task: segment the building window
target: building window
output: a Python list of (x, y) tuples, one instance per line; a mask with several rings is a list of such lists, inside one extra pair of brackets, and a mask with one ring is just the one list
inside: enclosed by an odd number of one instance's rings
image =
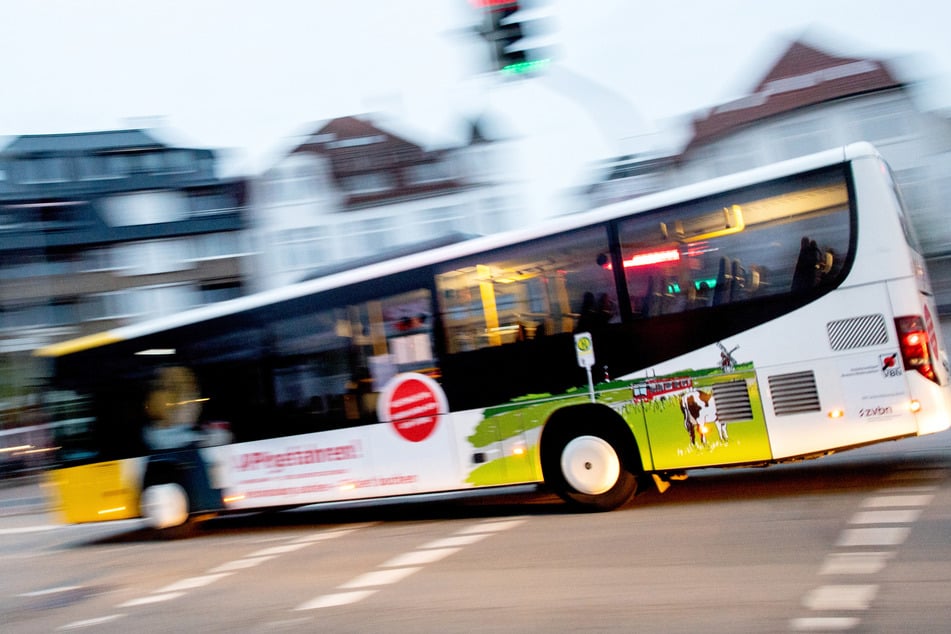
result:
[(27, 184), (62, 182), (69, 180), (68, 163), (66, 157), (40, 157), (20, 161), (21, 173), (21, 182)]
[(352, 194), (364, 194), (375, 193), (385, 191), (392, 187), (392, 179), (389, 175), (382, 172), (371, 172), (348, 177), (345, 182), (346, 189)]
[(123, 275), (146, 275), (185, 270), (192, 268), (191, 242), (185, 239), (170, 239), (133, 242), (119, 244), (113, 247), (114, 262)]
[(246, 251), (243, 247), (242, 233), (237, 232), (218, 232), (197, 236), (194, 240), (194, 258), (199, 260), (238, 256)]
[(448, 164), (443, 162), (436, 163), (426, 163), (414, 165), (407, 168), (407, 179), (410, 184), (423, 184), (441, 182), (451, 180), (452, 176)]
[(295, 270), (311, 268), (328, 263), (333, 247), (330, 232), (324, 227), (310, 227), (284, 231), (277, 235), (277, 250), (281, 255), (282, 270)]
[(194, 195), (189, 198), (189, 207), (193, 216), (206, 216), (223, 214), (233, 212), (237, 206), (232, 196), (225, 192), (213, 192)]
[(830, 142), (819, 120), (806, 120), (792, 123), (778, 127), (783, 151), (782, 159), (801, 156), (825, 149)]
[(81, 157), (78, 162), (78, 168), (79, 178), (83, 180), (99, 180), (119, 178), (121, 174), (109, 172), (109, 161), (105, 155), (95, 154)]
[(188, 203), (184, 193), (177, 191), (145, 191), (111, 196), (102, 200), (100, 212), (106, 222), (111, 226), (132, 226), (186, 220), (188, 216)]
[(859, 120), (858, 125), (862, 139), (874, 142), (880, 142), (906, 138), (912, 134), (912, 128), (908, 116), (911, 111), (895, 100), (883, 103), (870, 105), (859, 108), (857, 112)]
[(457, 207), (450, 207), (448, 208), (441, 208), (432, 210), (427, 213), (426, 226), (426, 233), (430, 236), (435, 237), (463, 231), (463, 225), (465, 221), (464, 209)]
[(87, 295), (79, 306), (81, 318), (85, 321), (93, 321), (106, 319), (150, 318), (173, 314), (198, 306), (202, 295), (191, 285), (179, 284), (141, 287), (119, 291)]
[(229, 282), (227, 283), (208, 284), (202, 286), (200, 290), (202, 304), (209, 304), (232, 299), (242, 296), (240, 282)]

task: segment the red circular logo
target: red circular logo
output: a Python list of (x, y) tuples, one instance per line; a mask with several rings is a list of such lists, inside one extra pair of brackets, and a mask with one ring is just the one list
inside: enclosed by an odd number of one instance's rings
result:
[(445, 412), (445, 397), (439, 385), (429, 377), (417, 374), (406, 374), (397, 376), (384, 392), (381, 404), (380, 418), (390, 421), (396, 431), (404, 438), (412, 442), (420, 442), (429, 437), (435, 429), (441, 414)]

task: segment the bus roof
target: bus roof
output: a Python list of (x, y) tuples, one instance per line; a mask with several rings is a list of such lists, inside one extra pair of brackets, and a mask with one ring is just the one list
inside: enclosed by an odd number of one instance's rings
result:
[(331, 274), (271, 290), (203, 306), (190, 310), (56, 343), (36, 349), (34, 357), (59, 357), (176, 328), (238, 313), (327, 290), (421, 267), (603, 222), (627, 215), (697, 199), (738, 188), (868, 156), (878, 157), (879, 153), (870, 143), (860, 142), (845, 146), (741, 172), (667, 190), (608, 205), (584, 212), (563, 216), (523, 229), (485, 236), (362, 266), (358, 264)]

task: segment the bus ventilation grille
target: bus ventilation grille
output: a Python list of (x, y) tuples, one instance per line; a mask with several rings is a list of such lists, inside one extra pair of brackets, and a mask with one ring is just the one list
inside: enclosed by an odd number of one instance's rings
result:
[(752, 408), (747, 384), (745, 380), (740, 380), (716, 384), (712, 389), (717, 408), (717, 415), (720, 420), (727, 421), (734, 421), (751, 420), (753, 416)]
[(810, 371), (799, 372), (767, 377), (775, 415), (785, 415), (817, 411), (821, 411), (814, 373)]
[(880, 314), (874, 314), (829, 322), (827, 327), (830, 343), (833, 350), (846, 350), (876, 345), (881, 345), (888, 342), (888, 333), (884, 316)]

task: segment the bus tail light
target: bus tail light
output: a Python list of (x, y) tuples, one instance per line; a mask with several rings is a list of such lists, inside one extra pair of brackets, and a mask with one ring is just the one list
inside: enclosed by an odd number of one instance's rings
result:
[(925, 328), (923, 318), (919, 316), (904, 316), (895, 319), (905, 371), (914, 370), (930, 380), (938, 384), (938, 379), (934, 370), (932, 352), (930, 348), (928, 334)]

